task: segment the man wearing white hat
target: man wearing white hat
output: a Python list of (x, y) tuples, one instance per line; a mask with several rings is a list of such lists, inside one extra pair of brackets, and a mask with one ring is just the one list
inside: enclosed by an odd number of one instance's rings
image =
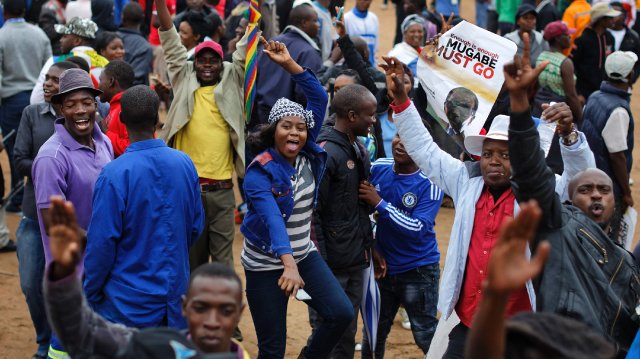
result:
[[(454, 309), (461, 322), (449, 333), (449, 346), (443, 358), (462, 358), (467, 334), (483, 293), (482, 283), (486, 278), (491, 251), (498, 235), (498, 229), (505, 219), (513, 216), (519, 211), (515, 196), (511, 188), (511, 165), (509, 157), (508, 138), (509, 117), (502, 115), (495, 117), (486, 135), (466, 135), (464, 143), (468, 153), (480, 157), (480, 161), (473, 163), (464, 163), (451, 156), (437, 146), (424, 126), (415, 107), (401, 89), (394, 89), (394, 119), (409, 155), (430, 180), (452, 197), (456, 208), (439, 294), (438, 308), (442, 315), (441, 320), (449, 320)], [(567, 187), (569, 179), (579, 172), (595, 165), (592, 154), (584, 137), (573, 126), (571, 112), (566, 104), (554, 105), (569, 111), (560, 111), (564, 114), (547, 120), (558, 120), (558, 127), (562, 140), (560, 145), (565, 171), (561, 177), (557, 175), (556, 192), (563, 198), (567, 198)], [(507, 316), (511, 316), (518, 312), (535, 310), (535, 294), (530, 281), (526, 286), (516, 291), (509, 298), (507, 306)], [(393, 67), (398, 59), (386, 58), (388, 66)], [(528, 47), (525, 52), (528, 58)]]
[(599, 90), (591, 95), (584, 110), (582, 128), (587, 138), (596, 160), (597, 167), (605, 172), (613, 180), (616, 205), (616, 213), (612, 223), (612, 230), (611, 237), (618, 242), (620, 220), (628, 207), (634, 204), (629, 183), (629, 174), (632, 164), (632, 154), (634, 139), (634, 124), (633, 117), (630, 107), (630, 95), (629, 91), (631, 82), (634, 77), (634, 67), (638, 59), (636, 53), (625, 51), (616, 51), (607, 57), (605, 65), (606, 80), (602, 81)]

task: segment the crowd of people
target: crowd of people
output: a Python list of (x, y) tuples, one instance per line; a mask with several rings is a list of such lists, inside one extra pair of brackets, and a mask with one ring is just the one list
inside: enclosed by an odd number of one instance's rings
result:
[[(38, 349), (32, 358), (180, 358), (226, 352), (229, 358), (248, 358), (238, 325), (247, 301), (258, 343), (258, 358), (283, 358), (287, 350), (287, 307), (291, 297), (307, 303), (311, 334), (297, 358), (384, 358), (387, 338), (398, 311), (425, 357), (435, 344), (446, 347), (445, 358), (558, 357), (636, 358), (640, 350), (640, 245), (631, 253), (634, 126), (630, 90), (640, 74), (640, 38), (636, 32), (635, 1), (476, 0), (476, 24), (517, 44), (514, 61), (504, 67), (505, 83), (481, 133), (463, 133), (463, 121), (476, 115), (478, 97), (461, 87), (446, 94), (445, 119), (434, 119), (416, 70), (423, 48), (437, 44), (439, 36), (461, 21), (458, 0), (396, 0), (397, 29), (392, 51), (380, 57), (380, 25), (370, 0), (263, 0), (256, 3), (242, 0), (48, 1), (2, 0), (3, 22), (0, 32), (0, 127), (9, 161), (11, 189), (0, 209), (0, 252), (17, 251), (21, 286), (35, 330)], [(375, 330), (356, 336), (365, 291), (367, 270), (373, 270), (379, 293), (379, 316)], [(456, 207), (442, 274), (435, 222), (442, 206)], [(545, 156), (537, 126), (555, 125), (551, 147)], [(5, 212), (22, 213), (14, 242), (5, 223)], [(242, 252), (234, 258), (233, 243), (237, 230), (243, 237)], [(448, 338), (434, 338), (437, 328), (453, 322)], [(255, 85), (254, 102), (246, 107), (245, 88)], [(236, 260), (245, 268), (243, 281), (232, 269)], [(234, 196), (234, 182), (240, 184), (241, 199)], [(248, 49), (259, 42), (257, 55)]]

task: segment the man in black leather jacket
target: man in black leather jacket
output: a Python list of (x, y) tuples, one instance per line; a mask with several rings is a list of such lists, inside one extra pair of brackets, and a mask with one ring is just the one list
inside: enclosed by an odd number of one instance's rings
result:
[[(512, 165), (512, 187), (519, 203), (536, 199), (543, 211), (537, 236), (530, 245), (534, 253), (539, 242), (544, 239), (549, 241), (552, 249), (548, 261), (534, 286), (537, 296), (537, 312), (554, 312), (580, 320), (616, 344), (621, 354), (628, 350), (638, 329), (638, 318), (632, 318), (640, 299), (640, 271), (631, 254), (614, 243), (606, 234), (613, 214), (614, 202), (611, 179), (601, 170), (589, 169), (576, 175), (569, 185), (569, 195), (573, 205), (563, 204), (555, 193), (555, 178), (552, 171), (546, 166), (543, 152), (530, 150), (539, 148), (539, 135), (531, 118), (527, 92), (530, 85), (534, 83), (544, 66), (532, 68), (528, 60), (528, 45), (521, 62), (519, 58), (512, 64), (505, 66), (505, 85), (509, 91), (511, 102), (511, 118), (509, 130), (509, 152)], [(556, 119), (572, 115), (567, 108), (554, 108), (542, 114), (548, 119)], [(560, 141), (571, 142), (571, 136), (567, 136)]]

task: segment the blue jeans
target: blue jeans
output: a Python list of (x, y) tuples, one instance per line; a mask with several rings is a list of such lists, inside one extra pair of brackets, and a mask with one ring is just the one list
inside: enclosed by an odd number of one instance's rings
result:
[(488, 8), (489, 3), (483, 0), (476, 0), (475, 2), (476, 16), (476, 25), (487, 30)]
[[(331, 352), (354, 317), (353, 308), (348, 298), (328, 267), (317, 251), (313, 251), (303, 260), (297, 264), (299, 273), (305, 283), (304, 290), (313, 298), (305, 303), (313, 308), (325, 319), (317, 330), (312, 341), (305, 349), (305, 358), (326, 358)], [(286, 321), (287, 307), (289, 299), (280, 288), (277, 283), (284, 270), (256, 271), (246, 270), (246, 294), (258, 340), (258, 359), (267, 358), (284, 358), (286, 346)]]
[[(439, 263), (429, 264), (406, 272), (395, 275), (388, 275), (378, 281), (380, 292), (381, 307), (377, 335), (375, 355), (376, 359), (384, 357), (386, 340), (400, 305), (404, 306), (407, 312), (415, 342), (422, 350), (426, 354), (431, 343), (438, 322), (436, 317), (437, 311), (438, 287), (440, 274)], [(362, 358), (372, 358), (369, 341), (365, 332), (363, 332)]]
[[(354, 312), (354, 318), (336, 345), (331, 355), (331, 359), (353, 359), (355, 350), (355, 338), (357, 330), (357, 321), (363, 294), (364, 276), (364, 268), (351, 271), (338, 273), (333, 273), (340, 286), (343, 289), (350, 301)], [(308, 344), (313, 341), (317, 330), (321, 326), (323, 319), (313, 308), (309, 308), (309, 321), (313, 331), (307, 341)]]
[[(2, 101), (0, 105), (0, 125), (3, 135), (7, 135), (13, 130), (17, 131), (13, 136), (6, 140), (5, 145), (9, 159), (11, 174), (11, 188), (15, 188), (17, 183), (23, 178), (16, 171), (13, 158), (13, 150), (15, 143), (18, 128), (22, 117), (22, 113), (25, 107), (29, 106), (31, 91), (24, 91), (6, 98), (2, 98)], [(11, 203), (17, 205), (21, 205), (23, 194), (22, 190), (11, 199)]]
[(38, 221), (23, 216), (16, 233), (17, 241), (17, 252), (19, 267), (20, 286), (26, 300), (34, 327), (36, 331), (36, 338), (38, 345), (38, 353), (42, 354), (46, 354), (48, 349), (51, 337), (51, 332), (45, 311), (42, 287), (45, 263), (44, 252)]

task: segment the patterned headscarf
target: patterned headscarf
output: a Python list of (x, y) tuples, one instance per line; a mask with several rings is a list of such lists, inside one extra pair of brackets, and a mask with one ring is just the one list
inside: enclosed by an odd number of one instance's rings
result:
[(416, 24), (421, 25), (425, 29), (427, 24), (424, 18), (419, 15), (415, 14), (414, 14), (405, 18), (401, 24), (401, 29), (402, 33), (405, 33), (410, 26)]
[(272, 108), (269, 115), (268, 121), (269, 125), (274, 123), (285, 117), (292, 116), (298, 117), (303, 119), (309, 129), (314, 128), (315, 122), (312, 111), (303, 109), (303, 106), (286, 98), (280, 98), (275, 104)]

